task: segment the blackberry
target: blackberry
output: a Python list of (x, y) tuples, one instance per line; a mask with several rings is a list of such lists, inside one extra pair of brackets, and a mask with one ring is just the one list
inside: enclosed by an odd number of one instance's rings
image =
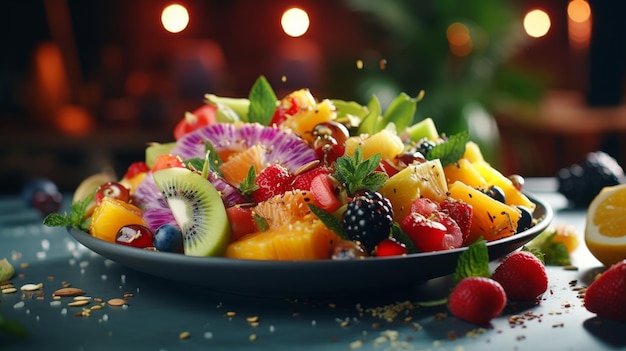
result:
[(566, 167), (559, 170), (557, 175), (558, 185), (558, 192), (565, 196), (573, 207), (580, 208), (588, 206), (603, 187), (616, 185), (624, 182), (624, 171), (614, 158), (607, 154), (601, 151), (597, 151), (588, 154), (583, 162)]
[(389, 236), (393, 221), (393, 213), (392, 206), (389, 200), (383, 197), (380, 193), (371, 191), (363, 191), (355, 196), (348, 204), (342, 218), (342, 226), (346, 234), (350, 240), (360, 242), (369, 254), (374, 250), (377, 244)]
[(428, 153), (436, 146), (436, 144), (430, 140), (424, 139), (417, 145), (416, 151), (420, 153), (426, 158), (428, 157)]

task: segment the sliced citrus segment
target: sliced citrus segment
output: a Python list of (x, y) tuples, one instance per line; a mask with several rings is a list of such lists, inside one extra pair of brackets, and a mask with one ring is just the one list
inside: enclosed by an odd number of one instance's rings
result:
[(255, 168), (256, 175), (262, 170), (262, 155), (264, 151), (262, 145), (257, 144), (244, 151), (234, 154), (219, 166), (219, 168), (222, 173), (225, 180), (231, 184), (237, 186), (245, 179), (251, 166)]
[(316, 204), (313, 194), (309, 191), (297, 190), (293, 190), (273, 197), (256, 205), (253, 210), (255, 214), (265, 219), (269, 228), (279, 227), (295, 221), (304, 220), (308, 220), (316, 218), (307, 205), (310, 203)]
[(601, 262), (607, 266), (614, 264), (626, 258), (626, 221), (626, 184), (615, 185), (617, 186), (606, 187), (594, 198), (587, 211), (585, 230), (585, 242), (590, 252)]

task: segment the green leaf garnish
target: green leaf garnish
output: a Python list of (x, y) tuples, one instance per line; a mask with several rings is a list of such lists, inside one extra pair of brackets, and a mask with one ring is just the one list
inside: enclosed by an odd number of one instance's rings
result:
[(254, 167), (255, 166), (250, 166), (250, 167), (247, 174), (245, 179), (240, 183), (239, 188), (242, 194), (247, 195), (248, 195), (259, 188), (255, 183), (256, 179), (256, 171)]
[(358, 134), (366, 134), (373, 135), (377, 130), (377, 126), (378, 122), (382, 119), (381, 112), (382, 114), (382, 108), (379, 100), (376, 95), (373, 95), (367, 105), (367, 110), (369, 111), (363, 118), (358, 128)]
[(255, 82), (251, 89), (249, 96), (250, 105), (248, 115), (248, 122), (253, 123), (258, 123), (264, 126), (269, 125), (277, 105), (277, 98), (270, 84), (264, 76), (260, 76)]
[(335, 165), (335, 171), (333, 175), (340, 183), (344, 185), (347, 190), (348, 195), (352, 196), (358, 191), (364, 189), (372, 191), (376, 191), (389, 178), (386, 174), (382, 172), (375, 171), (379, 164), (382, 157), (380, 153), (374, 155), (367, 159), (363, 160), (362, 150), (359, 145), (355, 151), (353, 157), (346, 155), (337, 159)]
[(92, 202), (95, 194), (92, 195), (88, 196), (81, 200), (71, 203), (70, 206), (69, 213), (65, 212), (64, 214), (54, 213), (48, 215), (44, 218), (43, 223), (45, 226), (54, 227), (71, 227), (85, 232), (88, 228), (87, 221), (84, 220), (87, 209)]
[(253, 213), (253, 218), (260, 232), (267, 231), (269, 227), (266, 219), (255, 213)]
[(553, 241), (557, 234), (556, 229), (551, 229), (545, 231), (535, 238), (524, 247), (525, 250), (530, 251), (541, 259), (545, 265), (558, 266), (566, 266), (571, 265), (571, 258), (566, 246), (561, 242)]
[(0, 332), (15, 336), (16, 337), (22, 339), (26, 338), (29, 335), (25, 327), (15, 320), (9, 319), (0, 315)]
[(415, 113), (417, 105), (417, 102), (421, 100), (424, 94), (423, 90), (415, 99), (404, 93), (399, 94), (391, 103), (385, 112), (380, 123), (378, 124), (379, 131), (387, 127), (391, 123), (393, 123), (398, 131), (402, 131), (412, 123)]
[(309, 209), (319, 218), (326, 227), (332, 230), (341, 238), (345, 240), (349, 240), (342, 227), (338, 219), (323, 209), (313, 204), (308, 204)]
[(427, 156), (428, 160), (439, 159), (444, 167), (447, 165), (457, 162), (461, 158), (465, 152), (466, 145), (470, 138), (469, 131), (465, 131), (452, 135), (445, 142), (438, 144), (428, 152)]
[(457, 264), (456, 270), (454, 274), (454, 279), (457, 283), (461, 280), (468, 277), (485, 277), (489, 278), (491, 275), (489, 268), (489, 256), (486, 244), (482, 237), (473, 243), (464, 251), (460, 255)]

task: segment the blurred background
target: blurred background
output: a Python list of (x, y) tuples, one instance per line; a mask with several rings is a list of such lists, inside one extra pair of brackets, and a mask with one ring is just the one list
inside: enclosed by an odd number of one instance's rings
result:
[(518, 173), (525, 176), (554, 176), (559, 168), (582, 160), (586, 152), (603, 149), (625, 164), (621, 140), (626, 131), (626, 111), (623, 106), (626, 35), (622, 19), (626, 4), (620, 1), (552, 0), (417, 1), (405, 0), (274, 0), (183, 0), (176, 2), (156, 0), (11, 0), (3, 2), (0, 30), (0, 193), (18, 192), (27, 180), (41, 176), (51, 178), (64, 191), (72, 191), (83, 178), (108, 168), (122, 175), (129, 163), (142, 159), (147, 141), (166, 142), (173, 140), (172, 128), (183, 115), (201, 105), (205, 93), (244, 98), (257, 77), (265, 74), (279, 97), (305, 86), (318, 98), (339, 98), (364, 103), (375, 93), (385, 105), (401, 91), (415, 97), (422, 89), (426, 95), (418, 105), (416, 119), (432, 116), (441, 132), (452, 134), (468, 128), (489, 161), (507, 174)]

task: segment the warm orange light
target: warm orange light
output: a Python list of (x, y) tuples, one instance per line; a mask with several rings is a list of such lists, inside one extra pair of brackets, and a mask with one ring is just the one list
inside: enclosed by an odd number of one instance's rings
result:
[(548, 32), (551, 26), (551, 21), (549, 15), (543, 10), (536, 9), (527, 13), (524, 18), (523, 25), (525, 30), (528, 35), (534, 38), (539, 38), (545, 36)]
[(178, 33), (184, 30), (187, 26), (189, 22), (189, 14), (186, 8), (179, 4), (171, 4), (164, 8), (161, 15), (161, 21), (165, 29), (169, 32), (174, 33)]
[(591, 9), (589, 3), (584, 0), (572, 0), (568, 5), (567, 11), (568, 13), (568, 35), (570, 44), (573, 48), (583, 50), (589, 47), (591, 39), (592, 20), (591, 19)]
[(466, 56), (470, 54), (472, 50), (473, 46), (472, 40), (469, 29), (465, 24), (458, 22), (452, 24), (447, 28), (446, 33), (447, 38), (449, 43), (450, 50), (454, 55), (459, 56)]
[(591, 16), (591, 10), (590, 6), (588, 2), (584, 0), (573, 0), (568, 4), (567, 11), (569, 18), (573, 21), (578, 23), (582, 23), (588, 21)]
[(299, 8), (290, 8), (284, 12), (281, 18), (281, 25), (284, 32), (288, 35), (292, 37), (299, 37), (305, 34), (309, 28), (310, 22), (307, 12)]

